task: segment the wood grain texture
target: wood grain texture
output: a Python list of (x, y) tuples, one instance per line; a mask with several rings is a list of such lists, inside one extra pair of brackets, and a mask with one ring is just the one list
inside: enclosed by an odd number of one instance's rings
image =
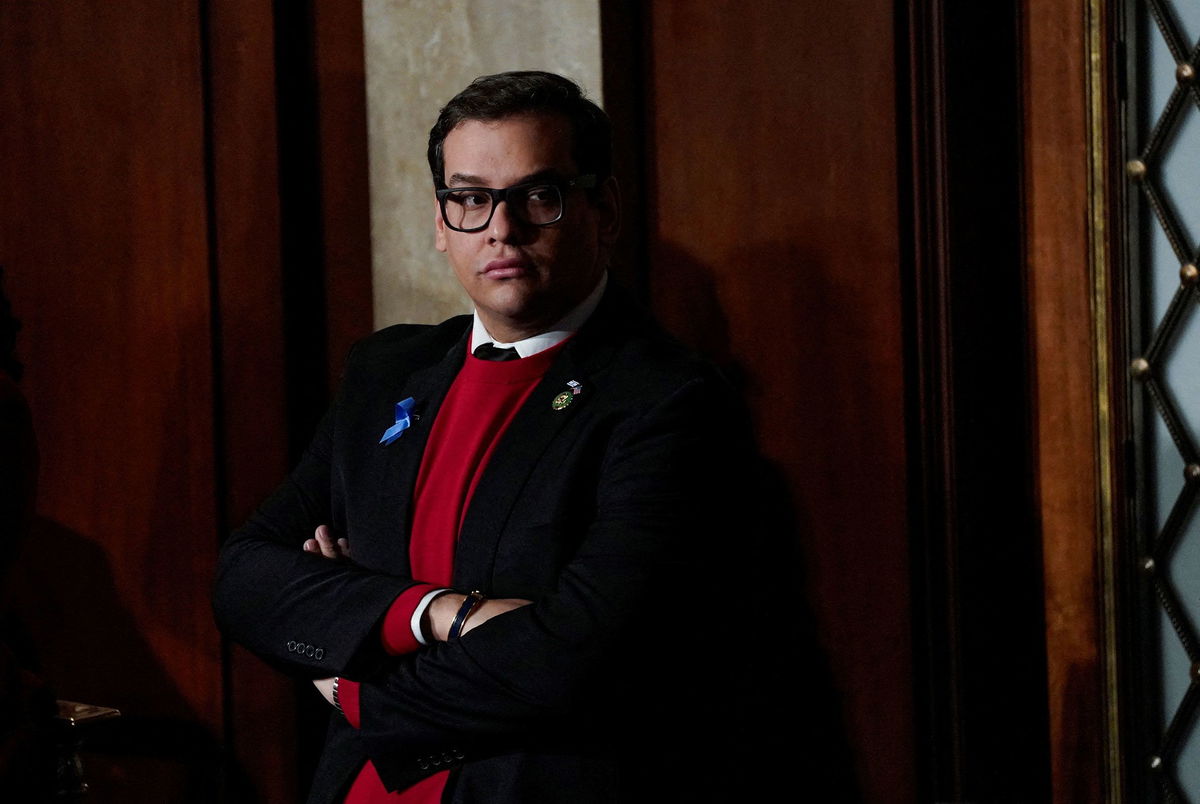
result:
[(1044, 549), (1053, 801), (1100, 801), (1104, 775), (1100, 607), (1098, 599), (1098, 470), (1094, 331), (1090, 298), (1088, 207), (1088, 136), (1086, 40), (1086, 3), (1079, 0), (1030, 0), (1025, 7), (1026, 221), (1036, 379), (1037, 470)]
[[(129, 3), (83, 2), (3, 3), (0, 13), (0, 253), (15, 311), (24, 323), (17, 348), (28, 369), (24, 381), (42, 454), (38, 519), (22, 559), (19, 592), (48, 677), (61, 697), (120, 708), (127, 723), (155, 723), (159, 752), (147, 767), (95, 766), (95, 800), (154, 801), (138, 784), (160, 785), (153, 795), (186, 802), (192, 763), (212, 760), (221, 721), (220, 649), (207, 601), (216, 539), (211, 342), (200, 24), (195, 5), (137, 1)], [(203, 800), (213, 788), (200, 786), (193, 792)]]
[(794, 504), (808, 589), (841, 694), (867, 801), (908, 802), (915, 789), (909, 563), (906, 529), (904, 414), (895, 102), (893, 4), (860, 0), (836, 4), (753, 3), (656, 4), (651, 14), (651, 149), (647, 196), (652, 213), (650, 286), (656, 309), (672, 329), (735, 372), (745, 384), (762, 446), (785, 480)]
[[(216, 0), (207, 4), (210, 153), (212, 232), (216, 255), (211, 267), (216, 295), (214, 358), (219, 369), (218, 418), (214, 432), (220, 457), (219, 540), (243, 522), (289, 470), (284, 325), (284, 281), (281, 251), (279, 160), (277, 137), (275, 26), (272, 2)], [(229, 650), (226, 670), (225, 735), (230, 786), (252, 789), (268, 800), (297, 801), (296, 699), (293, 683), (242, 649)]]
[(315, 69), (319, 111), (318, 126), (327, 321), (327, 347), (330, 389), (337, 386), (343, 361), (352, 343), (372, 331), (372, 282), (369, 175), (362, 3), (358, 0), (318, 0), (314, 4)]

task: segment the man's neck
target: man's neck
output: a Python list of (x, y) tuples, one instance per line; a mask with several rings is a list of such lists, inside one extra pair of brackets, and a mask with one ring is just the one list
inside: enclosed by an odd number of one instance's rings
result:
[[(527, 357), (557, 344), (578, 330), (592, 314), (598, 305), (609, 279), (605, 271), (590, 294), (556, 322), (538, 331), (527, 334), (517, 332), (505, 333), (493, 333), (480, 317), (478, 311), (474, 313), (472, 337), (472, 348), (489, 341), (501, 347), (514, 346), (522, 357)], [(515, 336), (513, 340), (501, 340), (502, 337), (511, 337)]]

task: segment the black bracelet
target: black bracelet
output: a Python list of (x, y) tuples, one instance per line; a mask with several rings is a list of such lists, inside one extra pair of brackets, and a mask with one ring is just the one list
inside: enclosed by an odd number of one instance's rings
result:
[(467, 596), (460, 607), (450, 628), (447, 641), (453, 641), (458, 639), (462, 628), (467, 618), (473, 611), (476, 607), (486, 599), (482, 593), (478, 591), (472, 591)]

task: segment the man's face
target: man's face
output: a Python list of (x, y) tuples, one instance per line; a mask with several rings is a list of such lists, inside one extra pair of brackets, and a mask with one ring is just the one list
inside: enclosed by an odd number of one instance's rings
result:
[[(482, 231), (465, 233), (446, 227), (435, 199), (436, 246), (447, 258), (489, 332), (500, 341), (511, 342), (543, 332), (587, 296), (599, 280), (618, 229), (618, 201), (615, 180), (610, 178), (597, 190), (597, 201), (590, 200), (581, 189), (563, 188), (564, 210), (562, 220), (544, 227), (526, 223), (512, 213), (507, 202), (498, 204), (489, 224)], [(446, 136), (443, 151), (446, 187), (504, 188), (534, 180), (563, 180), (575, 178), (580, 173), (571, 154), (572, 135), (569, 121), (557, 115), (523, 115), (495, 121), (465, 121)]]

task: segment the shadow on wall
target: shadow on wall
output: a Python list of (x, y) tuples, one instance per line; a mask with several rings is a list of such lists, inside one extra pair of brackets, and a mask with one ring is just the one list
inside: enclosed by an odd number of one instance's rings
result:
[(193, 714), (137, 630), (136, 624), (118, 598), (106, 552), (88, 539), (52, 520), (35, 516), (26, 541), (12, 569), (8, 598), (10, 619), (20, 623), (41, 676), (59, 698), (121, 710), (121, 717), (84, 728), (81, 755), (88, 802), (96, 804), (179, 802), (254, 801), (245, 780), (222, 778), (221, 745)]
[(45, 801), (47, 792), (52, 791), (55, 772), (55, 718), (57, 710), (53, 691), (44, 680), (27, 628), (11, 606), (9, 589), (13, 563), (31, 522), (38, 458), (29, 409), (14, 381), (21, 376), (21, 366), (11, 355), (12, 342), (19, 325), (12, 319), (0, 287), (0, 790), (20, 801)]
[[(802, 506), (796, 503), (791, 479), (781, 465), (765, 456), (760, 436), (757, 475), (746, 484), (746, 531), (734, 538), (739, 550), (726, 567), (740, 594), (749, 594), (747, 624), (738, 641), (761, 656), (742, 665), (758, 698), (750, 703), (758, 714), (750, 721), (761, 727), (761, 734), (749, 736), (761, 761), (755, 765), (774, 776), (782, 798), (849, 804), (864, 801), (853, 750), (849, 742), (843, 703), (818, 626), (806, 551), (811, 551), (811, 527)], [(655, 317), (682, 342), (716, 364), (750, 406), (759, 434), (775, 432), (781, 421), (794, 428), (798, 399), (772, 400), (754, 367), (742, 362), (731, 334), (732, 321), (754, 320), (755, 349), (765, 349), (770, 362), (787, 361), (778, 351), (796, 348), (797, 342), (789, 321), (776, 310), (725, 310), (713, 271), (678, 247), (661, 242), (655, 246), (654, 264), (669, 285), (654, 300)], [(784, 252), (764, 247), (782, 265), (763, 279), (768, 284), (751, 292), (748, 302), (757, 304), (758, 297), (772, 299), (780, 310), (794, 309), (798, 282)], [(772, 281), (770, 274), (787, 275), (786, 281)], [(747, 578), (753, 590), (743, 588)]]
[(786, 478), (772, 463), (763, 459), (757, 479), (763, 536), (757, 543), (760, 554), (747, 556), (750, 568), (744, 576), (760, 586), (755, 606), (757, 630), (751, 629), (752, 644), (769, 655), (755, 672), (764, 732), (768, 736), (764, 752), (784, 769), (779, 781), (793, 783), (800, 799), (842, 804), (860, 804), (865, 800), (857, 775), (855, 754), (848, 737), (842, 696), (832, 672), (828, 651), (822, 641), (814, 610), (800, 541), (806, 528), (791, 502)]
[[(91, 804), (238, 801), (254, 801), (244, 780), (223, 777), (219, 743), (199, 722), (146, 643), (116, 592), (109, 557), (97, 544), (57, 522), (32, 514), (39, 466), (37, 442), (28, 406), (15, 381), (21, 377), (21, 365), (10, 358), (16, 326), (0, 293), (0, 348), (0, 402), (0, 798), (32, 804), (44, 801), (68, 802), (75, 798), (55, 795), (64, 780), (55, 781), (56, 752), (76, 745)], [(118, 709), (122, 716), (74, 729), (72, 740), (57, 719), (56, 699)]]

